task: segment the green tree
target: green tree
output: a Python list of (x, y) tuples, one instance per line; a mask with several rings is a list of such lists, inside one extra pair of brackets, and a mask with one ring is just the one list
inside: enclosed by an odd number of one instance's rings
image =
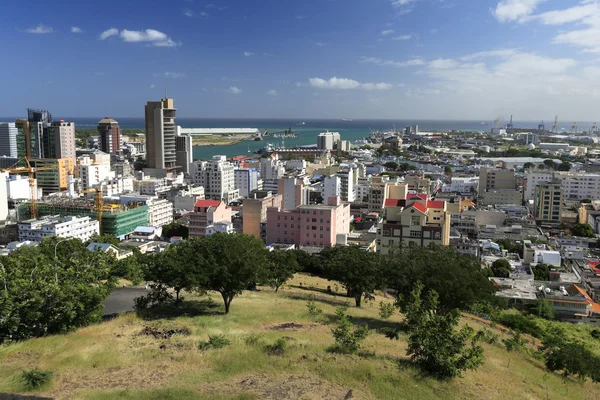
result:
[(593, 231), (593, 229), (591, 225), (587, 224), (582, 224), (578, 223), (576, 224), (575, 224), (572, 230), (572, 235), (575, 236), (582, 237), (595, 238), (596, 236)]
[(505, 259), (497, 259), (492, 263), (491, 268), (494, 277), (498, 277), (507, 278), (509, 277), (512, 270), (510, 263)]
[(535, 307), (533, 311), (536, 316), (549, 320), (555, 320), (555, 313), (553, 308), (545, 298), (541, 298), (537, 300)]
[(543, 343), (540, 349), (545, 358), (546, 367), (551, 371), (561, 371), (565, 377), (572, 375), (577, 376), (582, 381), (589, 377), (597, 383), (600, 377), (597, 369), (600, 364), (600, 359), (586, 347), (583, 343), (565, 338), (557, 333), (544, 338)]
[(477, 344), (479, 337), (472, 328), (466, 325), (457, 332), (460, 313), (457, 309), (444, 313), (438, 313), (439, 297), (435, 291), (429, 291), (426, 295), (422, 295), (423, 285), (418, 283), (411, 293), (406, 309), (406, 317), (410, 332), (408, 342), (407, 355), (426, 372), (439, 379), (446, 379), (460, 376), (462, 371), (477, 369), (483, 362), (483, 348)]
[(487, 301), (494, 302), (496, 289), (475, 257), (458, 254), (451, 246), (435, 246), (424, 248), (416, 246), (403, 246), (393, 251), (385, 257), (383, 264), (385, 268), (384, 273), (386, 286), (395, 291), (399, 308), (404, 311), (408, 297), (414, 287), (414, 282), (421, 282), (428, 291), (435, 290), (439, 296), (441, 309), (448, 310), (458, 308), (466, 311), (472, 303)]
[(572, 165), (570, 162), (564, 161), (558, 166), (558, 170), (561, 171), (570, 171), (571, 167), (572, 169)]
[(217, 233), (200, 239), (188, 239), (194, 252), (188, 261), (192, 261), (197, 267), (199, 272), (199, 287), (205, 290), (212, 290), (220, 293), (224, 301), (225, 313), (229, 313), (232, 300), (244, 291), (256, 284), (268, 280), (268, 275), (266, 269), (268, 262), (267, 251), (263, 242), (259, 239), (250, 235)]
[(382, 165), (387, 169), (392, 170), (397, 170), (399, 166), (397, 163), (392, 161), (389, 161)]
[(451, 175), (453, 171), (451, 167), (452, 166), (447, 165), (445, 166), (444, 167), (444, 174), (447, 175)]
[(530, 170), (529, 169), (534, 167), (534, 164), (530, 162), (526, 162), (528, 163), (525, 163), (523, 167), (525, 171), (526, 170)]
[(548, 169), (555, 169), (556, 165), (554, 161), (550, 159), (546, 159), (548, 160), (544, 160), (543, 163)]
[(118, 247), (120, 242), (119, 241), (115, 236), (108, 234), (100, 234), (102, 235), (95, 234), (86, 242), (86, 246), (90, 244), (91, 243), (101, 243), (110, 244), (115, 246)]
[(381, 265), (378, 253), (367, 252), (356, 246), (350, 246), (336, 248), (332, 250), (329, 261), (325, 267), (326, 278), (339, 281), (347, 290), (351, 292), (355, 300), (356, 307), (361, 307), (362, 298), (371, 298), (374, 291), (382, 286), (382, 280)]
[(276, 293), (278, 292), (279, 288), (287, 282), (298, 271), (299, 266), (294, 253), (290, 251), (275, 250), (269, 253), (269, 265), (268, 282), (271, 287), (274, 288)]
[(550, 280), (549, 275), (551, 268), (549, 265), (540, 263), (535, 265), (531, 267), (534, 275), (534, 280), (548, 281)]
[(164, 226), (162, 231), (163, 237), (168, 238), (175, 236), (179, 236), (185, 239), (189, 238), (189, 231), (188, 227), (184, 225), (177, 222), (172, 222)]
[(182, 290), (192, 291), (200, 288), (202, 281), (202, 274), (197, 265), (191, 262), (197, 254), (195, 254), (195, 249), (190, 241), (186, 241), (174, 246), (169, 246), (166, 250), (159, 254), (152, 256), (148, 261), (148, 268), (146, 274), (146, 280), (161, 284), (165, 286), (173, 288), (176, 294), (176, 302), (180, 302), (180, 294)]
[(336, 327), (331, 330), (336, 342), (335, 350), (341, 353), (354, 353), (360, 350), (360, 343), (367, 337), (369, 330), (367, 325), (360, 326), (353, 329), (353, 325), (346, 314), (346, 307), (338, 307), (335, 312), (337, 319)]

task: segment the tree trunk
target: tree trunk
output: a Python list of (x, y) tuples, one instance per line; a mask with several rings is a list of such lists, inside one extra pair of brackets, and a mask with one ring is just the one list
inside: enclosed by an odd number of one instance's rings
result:
[(355, 301), (356, 307), (361, 307), (362, 293), (355, 293), (354, 298), (355, 296)]
[(277, 293), (279, 288), (279, 286), (276, 286), (275, 289), (276, 294)]
[(222, 294), (221, 292), (224, 303), (225, 309), (225, 314), (228, 314), (230, 309), (230, 305), (233, 298), (234, 297), (223, 293)]
[(180, 293), (181, 289), (177, 289), (177, 288), (175, 289), (176, 293), (176, 303), (179, 303)]

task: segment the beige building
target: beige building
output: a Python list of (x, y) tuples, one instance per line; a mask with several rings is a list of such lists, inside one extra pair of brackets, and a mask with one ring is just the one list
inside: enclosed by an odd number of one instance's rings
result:
[(248, 198), (243, 200), (242, 211), (242, 233), (250, 235), (266, 240), (266, 227), (262, 224), (266, 224), (267, 218), (267, 209), (270, 207), (275, 207), (280, 208), (282, 203), (282, 197), (279, 193), (274, 195), (269, 191), (253, 191)]
[(389, 182), (387, 176), (376, 177), (372, 177), (372, 181), (368, 191), (368, 212), (381, 212), (387, 199), (406, 199), (408, 192), (408, 185), (396, 182)]
[(424, 173), (420, 172), (421, 173), (416, 173), (406, 174), (404, 183), (408, 186), (408, 190), (413, 190), (417, 192), (424, 192), (430, 194), (431, 181), (429, 178), (425, 178)]
[(53, 122), (48, 128), (48, 133), (44, 139), (43, 147), (44, 151), (44, 158), (50, 158), (62, 159), (66, 158), (71, 159), (74, 164), (76, 157), (75, 124), (76, 123), (60, 121), (61, 122)]
[(509, 204), (522, 205), (522, 193), (515, 189), (504, 189), (502, 190), (491, 190), (484, 193), (482, 198), (479, 200), (479, 204), (484, 206), (488, 205), (505, 204)]
[(378, 225), (377, 234), (376, 251), (386, 254), (393, 249), (403, 245), (413, 245), (425, 247), (432, 243), (440, 245), (449, 245), (451, 218), (445, 201), (437, 201), (431, 200), (424, 194), (408, 195), (407, 200), (395, 199), (388, 199), (385, 204), (383, 221)]
[(534, 193), (534, 201), (533, 214), (536, 221), (546, 222), (559, 223), (560, 219), (560, 212), (563, 201), (563, 194), (562, 185), (560, 181), (555, 180), (551, 182), (543, 182), (536, 185)]
[(484, 168), (480, 168), (479, 187), (479, 195), (482, 196), (486, 192), (492, 190), (516, 190), (516, 181), (514, 171), (511, 171), (499, 169)]
[(148, 168), (153, 169), (172, 169), (176, 167), (176, 131), (175, 118), (176, 112), (173, 99), (166, 97), (159, 101), (151, 101), (146, 104), (145, 111), (146, 145), (146, 157)]

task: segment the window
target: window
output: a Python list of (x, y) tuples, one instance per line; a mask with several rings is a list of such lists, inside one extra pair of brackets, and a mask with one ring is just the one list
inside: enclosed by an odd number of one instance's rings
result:
[(277, 227), (280, 228), (280, 223), (277, 223)]
[(420, 216), (411, 216), (411, 225), (420, 225)]
[(422, 236), (422, 232), (421, 231), (417, 231), (411, 230), (410, 233), (410, 237), (420, 237)]
[(438, 239), (437, 240), (441, 239), (441, 232), (435, 232), (434, 237), (434, 239)]

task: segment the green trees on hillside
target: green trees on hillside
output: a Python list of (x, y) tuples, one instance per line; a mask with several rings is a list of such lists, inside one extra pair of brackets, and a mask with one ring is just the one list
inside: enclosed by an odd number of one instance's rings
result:
[(59, 333), (65, 333), (99, 320), (102, 314), (102, 303), (114, 287), (115, 280), (110, 275), (111, 267), (115, 260), (109, 255), (99, 252), (90, 252), (80, 240), (59, 241), (54, 237), (45, 240), (37, 247), (23, 246), (10, 255), (2, 258), (0, 273), (0, 343), (13, 340), (19, 340)]
[(572, 229), (572, 235), (575, 236), (582, 237), (595, 238), (596, 236), (593, 231), (593, 229), (591, 225), (587, 224), (584, 224), (576, 223)]
[(505, 259), (498, 259), (493, 262), (491, 266), (491, 270), (493, 274), (494, 277), (508, 278), (509, 277), (512, 270), (510, 263)]

